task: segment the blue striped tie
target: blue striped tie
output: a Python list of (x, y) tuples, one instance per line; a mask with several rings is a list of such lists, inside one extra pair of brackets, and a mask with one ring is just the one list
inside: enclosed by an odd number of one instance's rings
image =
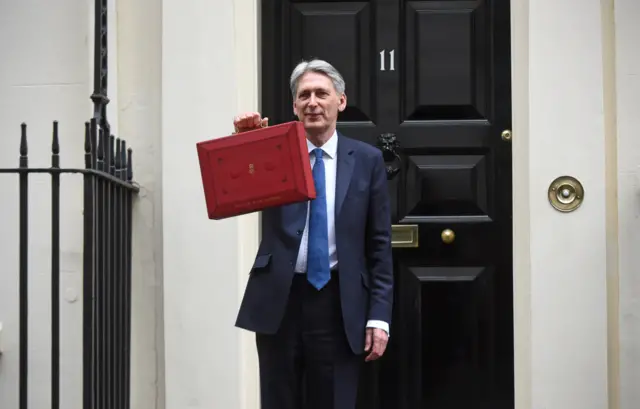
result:
[(325, 169), (323, 159), (323, 150), (316, 148), (313, 152), (315, 156), (315, 163), (312, 171), (316, 192), (316, 199), (312, 200), (310, 204), (310, 211), (307, 264), (307, 280), (318, 290), (322, 288), (326, 285), (330, 278), (328, 231), (327, 211), (325, 177)]

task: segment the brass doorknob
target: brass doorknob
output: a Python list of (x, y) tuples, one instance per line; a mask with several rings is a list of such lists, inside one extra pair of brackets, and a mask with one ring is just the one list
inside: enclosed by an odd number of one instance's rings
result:
[(442, 231), (441, 236), (442, 241), (446, 244), (451, 244), (455, 239), (455, 233), (450, 229), (446, 229)]

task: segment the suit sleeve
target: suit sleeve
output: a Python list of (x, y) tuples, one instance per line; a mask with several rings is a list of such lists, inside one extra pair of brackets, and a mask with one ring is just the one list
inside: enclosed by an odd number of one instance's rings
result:
[(367, 224), (366, 241), (367, 263), (370, 274), (370, 300), (368, 320), (381, 321), (391, 325), (393, 298), (393, 270), (391, 240), (391, 224), (390, 203), (385, 166), (381, 153), (375, 155), (371, 181)]

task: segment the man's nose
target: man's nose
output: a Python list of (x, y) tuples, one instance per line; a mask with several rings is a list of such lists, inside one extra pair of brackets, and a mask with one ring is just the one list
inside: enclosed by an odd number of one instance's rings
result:
[(317, 101), (315, 96), (316, 95), (312, 94), (309, 99), (309, 105), (311, 106), (315, 106), (317, 105)]

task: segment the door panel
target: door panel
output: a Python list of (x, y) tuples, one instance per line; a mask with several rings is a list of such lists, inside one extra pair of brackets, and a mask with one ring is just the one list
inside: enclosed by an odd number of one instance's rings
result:
[(262, 112), (276, 124), (294, 119), (288, 81), (291, 70), (300, 60), (317, 57), (329, 61), (343, 74), (347, 87), (348, 107), (339, 117), (338, 128), (343, 134), (381, 147), (387, 161), (393, 224), (415, 226), (417, 240), (413, 239), (414, 230), (399, 229), (398, 247), (394, 247), (395, 301), (391, 337), (387, 353), (380, 361), (365, 366), (359, 400), (359, 408), (404, 409), (513, 409), (513, 350), (511, 196), (511, 145), (500, 136), (511, 124), (509, 0), (473, 0), (416, 1), (396, 0), (342, 1), (262, 0)]
[(487, 187), (489, 180), (487, 159), (486, 155), (413, 155), (407, 157), (406, 180), (406, 189), (404, 189), (404, 213), (406, 218), (438, 219), (450, 216), (458, 216), (466, 219), (471, 218), (478, 221), (480, 216), (489, 221), (489, 198)]
[(488, 119), (489, 99), (487, 93), (490, 77), (487, 72), (488, 40), (486, 3), (477, 1), (413, 1), (406, 3), (404, 17), (404, 46), (403, 83), (404, 102), (403, 119), (414, 121)]
[[(374, 50), (375, 42), (372, 37), (376, 27), (372, 17), (370, 5), (365, 2), (351, 2), (347, 3), (304, 3), (292, 4), (290, 9), (291, 39), (290, 62), (294, 64), (311, 55), (324, 55), (327, 59), (340, 65), (339, 69), (349, 88), (349, 103), (340, 120), (349, 122), (356, 121), (375, 122), (375, 98), (377, 94), (372, 86), (375, 82), (374, 69), (369, 63)], [(328, 32), (325, 27), (333, 27)]]

